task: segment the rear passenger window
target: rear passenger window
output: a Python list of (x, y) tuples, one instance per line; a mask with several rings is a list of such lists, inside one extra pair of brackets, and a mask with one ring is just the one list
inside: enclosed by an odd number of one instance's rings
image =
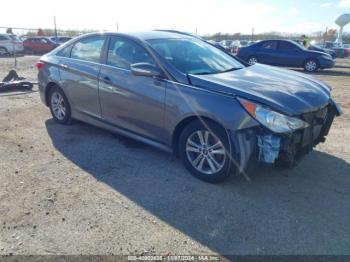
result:
[(112, 37), (110, 42), (108, 51), (107, 64), (117, 67), (130, 70), (130, 65), (136, 63), (148, 63), (155, 64), (153, 58), (149, 54), (143, 47), (131, 40), (126, 39), (119, 37)]
[(100, 60), (101, 53), (105, 39), (104, 37), (90, 37), (92, 38), (83, 39), (77, 42), (73, 47), (71, 53), (71, 58), (94, 62), (99, 62)]
[(263, 43), (261, 47), (261, 48), (266, 49), (276, 50), (277, 46), (277, 42), (273, 41), (268, 41), (270, 42)]

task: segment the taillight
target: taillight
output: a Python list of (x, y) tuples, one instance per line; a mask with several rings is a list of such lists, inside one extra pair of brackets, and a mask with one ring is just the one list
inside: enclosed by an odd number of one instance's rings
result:
[(240, 49), (240, 48), (237, 48), (236, 53), (238, 56)]
[(39, 61), (36, 63), (36, 67), (39, 71), (44, 68), (45, 64), (43, 63), (45, 62)]

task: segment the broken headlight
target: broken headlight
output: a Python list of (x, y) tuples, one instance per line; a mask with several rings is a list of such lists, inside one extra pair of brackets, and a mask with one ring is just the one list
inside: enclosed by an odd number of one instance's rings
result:
[(306, 122), (298, 118), (294, 117), (287, 116), (272, 110), (266, 107), (251, 101), (245, 99), (239, 98), (239, 101), (243, 107), (247, 110), (249, 114), (264, 126), (276, 133), (284, 133), (291, 132), (296, 130), (305, 128), (309, 126)]

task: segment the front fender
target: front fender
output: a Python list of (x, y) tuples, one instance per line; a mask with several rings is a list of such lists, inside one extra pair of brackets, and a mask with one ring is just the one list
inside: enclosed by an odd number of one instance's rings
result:
[(174, 131), (179, 124), (189, 118), (198, 117), (196, 118), (203, 117), (212, 120), (218, 123), (227, 130), (236, 131), (260, 125), (256, 120), (251, 117), (239, 103), (234, 96), (218, 93), (195, 87), (174, 82), (168, 82), (166, 92), (165, 127), (166, 133), (166, 142), (171, 144), (172, 138)]

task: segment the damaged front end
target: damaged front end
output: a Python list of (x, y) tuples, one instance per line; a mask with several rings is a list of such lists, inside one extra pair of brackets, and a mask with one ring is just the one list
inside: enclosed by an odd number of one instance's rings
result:
[[(316, 145), (325, 141), (335, 116), (340, 116), (342, 112), (335, 102), (331, 101), (329, 104), (320, 109), (300, 115), (296, 118), (291, 118), (285, 117), (288, 121), (282, 124), (283, 120), (275, 120), (282, 125), (286, 124), (291, 119), (290, 129), (283, 132), (283, 128), (271, 128), (265, 123), (260, 126), (239, 131), (233, 134), (234, 147), (238, 148), (236, 155), (237, 164), (241, 173), (245, 170), (252, 161), (260, 163), (272, 164), (276, 164), (280, 166), (292, 167), (306, 154), (311, 151)], [(257, 119), (257, 113), (252, 110), (258, 110), (244, 99), (244, 106), (253, 117)], [(299, 123), (293, 123), (294, 119), (298, 119)]]

